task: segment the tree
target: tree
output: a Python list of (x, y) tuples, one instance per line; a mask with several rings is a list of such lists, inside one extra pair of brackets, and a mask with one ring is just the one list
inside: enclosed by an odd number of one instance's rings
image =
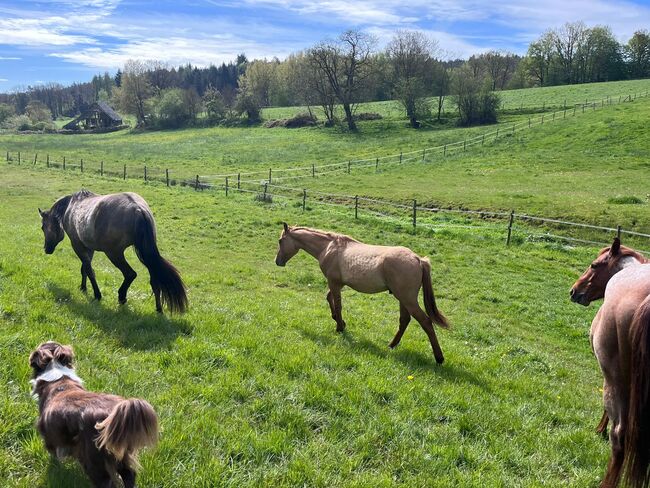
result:
[(559, 65), (561, 69), (562, 77), (563, 82), (569, 84), (576, 83), (580, 75), (577, 68), (576, 58), (579, 51), (583, 46), (587, 33), (586, 25), (583, 22), (565, 23), (561, 28), (552, 31), (552, 40)]
[(36, 100), (31, 100), (28, 104), (25, 111), (31, 122), (35, 124), (39, 122), (43, 122), (48, 123), (52, 121), (52, 115), (50, 110), (45, 104), (41, 102)]
[(226, 118), (227, 108), (225, 100), (222, 94), (217, 90), (213, 88), (209, 88), (204, 95), (203, 101), (209, 120), (221, 120)]
[(116, 91), (116, 99), (118, 103), (123, 111), (135, 115), (137, 120), (137, 125), (141, 126), (145, 125), (146, 120), (145, 101), (152, 95), (152, 88), (148, 78), (148, 72), (145, 64), (140, 61), (134, 60), (128, 60), (125, 64), (121, 78), (121, 86)]
[(491, 81), (491, 88), (493, 91), (498, 90), (503, 90), (507, 86), (515, 71), (520, 59), (517, 55), (506, 52), (501, 52), (492, 50), (482, 54), (479, 57), (484, 67), (484, 71)]
[(545, 86), (548, 82), (550, 69), (554, 51), (554, 37), (551, 31), (547, 31), (536, 41), (530, 44), (528, 49), (527, 56), (524, 61), (528, 72), (531, 77), (537, 86)]
[(239, 84), (240, 84), (237, 94), (235, 108), (240, 115), (245, 113), (249, 122), (252, 123), (259, 122), (260, 118), (262, 104), (260, 99), (254, 89), (248, 76), (245, 74), (241, 76)]
[(430, 107), (427, 100), (426, 79), (431, 74), (433, 62), (433, 56), (437, 44), (419, 31), (398, 31), (386, 48), (393, 70), (393, 86), (395, 96), (403, 106), (412, 127), (417, 128), (421, 125), (417, 119), (430, 115)]
[(164, 90), (154, 99), (153, 106), (153, 110), (155, 114), (157, 124), (165, 128), (178, 128), (185, 124), (189, 118), (187, 108), (183, 99), (183, 90), (176, 88)]
[(639, 78), (650, 77), (650, 33), (646, 30), (640, 30), (635, 32), (628, 42), (625, 47), (625, 55), (627, 60), (629, 73), (634, 78)]
[(435, 62), (432, 67), (433, 71), (432, 84), (432, 93), (437, 99), (437, 120), (441, 121), (441, 114), (443, 109), (445, 98), (449, 93), (451, 82), (451, 75), (450, 68), (447, 68), (442, 62)]
[(10, 117), (11, 117), (15, 115), (15, 111), (13, 106), (7, 103), (0, 103), (0, 126)]
[(464, 66), (455, 71), (452, 81), (452, 90), (458, 110), (461, 125), (466, 126), (489, 123), (493, 123), (497, 121), (497, 111), (500, 100), (498, 95), (494, 92), (490, 90), (489, 82), (479, 76), (475, 76), (474, 72), (470, 66)]
[(251, 90), (254, 95), (262, 106), (270, 106), (270, 94), (272, 82), (274, 74), (274, 63), (263, 60), (256, 60), (249, 63), (246, 69), (245, 76), (248, 84), (247, 89)]
[(340, 35), (336, 41), (326, 41), (322, 42), (310, 50), (310, 59), (313, 65), (323, 76), (329, 85), (332, 93), (343, 107), (348, 128), (353, 131), (358, 130), (353, 115), (354, 105), (360, 101), (367, 79), (371, 73), (371, 58), (376, 42), (373, 37), (359, 31), (349, 30)]

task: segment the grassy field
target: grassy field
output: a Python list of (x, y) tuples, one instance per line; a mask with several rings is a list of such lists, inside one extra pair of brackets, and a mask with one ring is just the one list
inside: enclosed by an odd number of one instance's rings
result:
[[(38, 408), (29, 395), (27, 355), (39, 342), (50, 339), (75, 345), (79, 372), (89, 388), (147, 398), (159, 412), (163, 430), (159, 446), (142, 457), (141, 487), (216, 486), (596, 486), (607, 460), (608, 444), (593, 431), (601, 412), (600, 375), (588, 344), (588, 326), (597, 307), (583, 308), (570, 303), (567, 291), (596, 250), (525, 242), (505, 249), (502, 238), (485, 233), (418, 232), (362, 218), (357, 221), (334, 210), (302, 212), (292, 205), (254, 203), (250, 196), (210, 196), (177, 188), (4, 166), (0, 164), (0, 224), (0, 351), (0, 477), (8, 487), (86, 486), (77, 465), (50, 460), (34, 428)], [(117, 306), (116, 291), (122, 278), (102, 254), (94, 259), (104, 298), (100, 304), (79, 292), (78, 263), (66, 239), (52, 256), (44, 256), (36, 206), (47, 207), (58, 197), (84, 187), (100, 192), (135, 190), (147, 198), (156, 216), (161, 250), (182, 272), (190, 289), (191, 311), (181, 318), (156, 315), (144, 268), (128, 253), (138, 274), (125, 307)], [(283, 269), (273, 263), (281, 220), (346, 232), (368, 242), (406, 245), (432, 259), (434, 290), (453, 327), (438, 334), (448, 361), (436, 367), (424, 333), (413, 324), (395, 352), (386, 348), (398, 324), (398, 305), (389, 294), (370, 296), (344, 291), (344, 313), (348, 323), (347, 333), (337, 336), (324, 299), (325, 283), (314, 259), (301, 253)]]

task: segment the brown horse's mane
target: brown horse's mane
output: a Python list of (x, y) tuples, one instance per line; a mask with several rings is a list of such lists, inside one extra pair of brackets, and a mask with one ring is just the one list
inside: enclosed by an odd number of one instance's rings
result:
[(290, 227), (290, 231), (302, 230), (314, 233), (328, 238), (334, 240), (338, 240), (356, 242), (360, 242), (355, 239), (347, 235), (328, 231), (301, 226), (297, 226), (293, 227)]
[[(625, 257), (633, 257), (639, 261), (643, 263), (648, 262), (648, 259), (642, 254), (638, 252), (631, 248), (621, 245), (619, 252), (617, 256), (620, 258)], [(606, 253), (610, 251), (611, 247), (607, 247), (602, 249), (599, 253), (599, 257)]]

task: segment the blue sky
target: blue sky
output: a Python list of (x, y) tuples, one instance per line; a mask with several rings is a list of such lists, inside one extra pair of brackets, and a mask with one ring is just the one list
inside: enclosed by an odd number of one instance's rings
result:
[(0, 0), (0, 91), (8, 91), (17, 87), (55, 81), (65, 83), (88, 80), (93, 74), (108, 71), (112, 73), (129, 58), (162, 60), (172, 65), (185, 64), (207, 65), (233, 59), (242, 51), (250, 58), (281, 58), (349, 28), (356, 28), (375, 34), (381, 46), (386, 43), (396, 29), (416, 29), (425, 31), (436, 40), (447, 57), (461, 57), (491, 49), (507, 50), (523, 54), (529, 42), (539, 36), (545, 29), (581, 19), (588, 25), (608, 24), (620, 41), (626, 41), (638, 28), (650, 29), (650, 0), (491, 0), (404, 0), (399, 2), (387, 0), (176, 0), (147, 1), (143, 0)]

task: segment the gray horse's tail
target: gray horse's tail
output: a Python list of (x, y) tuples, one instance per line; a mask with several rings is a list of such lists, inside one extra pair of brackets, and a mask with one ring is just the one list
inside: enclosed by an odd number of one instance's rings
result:
[(425, 311), (431, 320), (444, 328), (448, 328), (449, 326), (446, 318), (437, 308), (431, 280), (431, 269), (429, 260), (426, 258), (420, 258), (420, 262), (422, 270), (422, 286), (424, 299)]
[(625, 466), (626, 486), (637, 488), (650, 486), (650, 323), (650, 295), (641, 304), (635, 312), (629, 331), (631, 355), (630, 372), (631, 381), (627, 431), (625, 435)]
[(149, 215), (144, 214), (137, 220), (135, 232), (135, 247), (136, 253), (141, 262), (148, 268), (151, 277), (152, 287), (159, 287), (162, 295), (162, 301), (166, 304), (170, 311), (183, 313), (187, 309), (188, 301), (185, 286), (177, 269), (168, 261), (161, 256), (157, 247), (153, 221)]

